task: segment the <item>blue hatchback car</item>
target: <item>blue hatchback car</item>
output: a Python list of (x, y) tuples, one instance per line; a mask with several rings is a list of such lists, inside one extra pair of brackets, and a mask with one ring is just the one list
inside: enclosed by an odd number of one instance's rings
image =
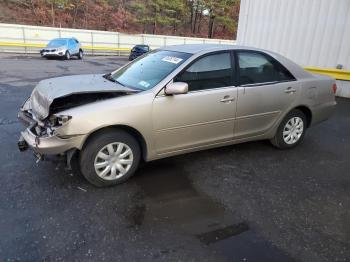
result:
[(75, 38), (57, 38), (52, 40), (51, 40), (44, 49), (40, 50), (40, 53), (42, 57), (50, 58), (51, 57), (57, 57), (64, 58), (68, 60), (73, 56), (77, 56), (81, 60), (83, 56), (83, 50), (79, 41)]
[(138, 45), (134, 46), (131, 50), (131, 52), (129, 56), (129, 61), (131, 61), (140, 56), (150, 51), (150, 47), (147, 45)]

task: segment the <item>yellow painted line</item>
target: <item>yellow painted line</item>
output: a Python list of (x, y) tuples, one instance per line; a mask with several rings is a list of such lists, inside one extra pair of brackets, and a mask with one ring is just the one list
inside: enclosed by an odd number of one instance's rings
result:
[(338, 80), (345, 80), (350, 81), (350, 71), (346, 70), (336, 69), (328, 69), (312, 67), (304, 67), (304, 69), (313, 73), (322, 74), (330, 76)]
[(43, 44), (38, 44), (28, 43), (24, 43), (8, 42), (0, 42), (0, 46), (6, 46), (23, 47), (44, 47), (47, 45)]
[[(33, 47), (42, 48), (46, 46), (46, 44), (42, 44), (26, 43), (8, 42), (0, 42), (0, 46), (4, 46), (23, 47)], [(94, 50), (114, 51), (129, 51), (132, 49), (128, 48), (119, 48), (113, 47), (95, 46), (83, 46), (83, 49)]]
[(83, 49), (98, 50), (114, 51), (129, 51), (132, 49), (130, 48), (118, 48), (110, 47), (94, 46), (83, 46)]

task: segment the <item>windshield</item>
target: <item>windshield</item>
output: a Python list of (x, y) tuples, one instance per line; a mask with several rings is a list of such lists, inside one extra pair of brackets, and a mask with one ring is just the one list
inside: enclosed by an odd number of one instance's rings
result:
[(50, 47), (57, 47), (61, 46), (66, 45), (67, 41), (68, 40), (60, 39), (53, 39), (55, 40), (51, 40), (48, 44), (47, 46)]
[(152, 88), (178, 67), (191, 56), (191, 54), (179, 52), (160, 50), (156, 50), (146, 54), (140, 58), (122, 68), (114, 73), (110, 76), (117, 82), (123, 85), (134, 89), (143, 90), (147, 90)]

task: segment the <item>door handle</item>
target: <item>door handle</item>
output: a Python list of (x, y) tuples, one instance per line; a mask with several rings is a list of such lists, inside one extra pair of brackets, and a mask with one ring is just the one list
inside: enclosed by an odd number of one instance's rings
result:
[(284, 92), (288, 94), (292, 94), (296, 92), (296, 89), (292, 88), (293, 87), (288, 87)]
[(228, 96), (224, 96), (224, 98), (220, 100), (220, 102), (225, 103), (229, 103), (235, 100), (235, 98), (233, 97), (231, 97), (227, 95)]

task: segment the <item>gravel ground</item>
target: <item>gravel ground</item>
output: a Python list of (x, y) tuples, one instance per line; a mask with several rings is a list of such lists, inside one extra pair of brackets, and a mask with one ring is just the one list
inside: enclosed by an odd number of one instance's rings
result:
[(0, 54), (0, 125), (1, 161), (0, 172), (2, 180), (0, 187), (0, 261), (9, 261), (309, 261), (350, 261), (350, 99), (339, 99), (335, 115), (328, 121), (309, 129), (304, 141), (299, 147), (288, 151), (275, 150), (267, 141), (249, 143), (204, 151), (160, 160), (145, 164), (130, 181), (114, 188), (99, 189), (88, 184), (82, 177), (67, 170), (62, 162), (54, 160), (36, 163), (30, 151), (20, 154), (16, 145), (19, 134), (23, 127), (16, 118), (18, 108), (40, 79), (65, 75), (109, 72), (127, 62), (126, 58), (110, 57), (85, 57), (83, 61), (77, 60), (66, 61), (42, 59), (38, 56), (19, 56)]

